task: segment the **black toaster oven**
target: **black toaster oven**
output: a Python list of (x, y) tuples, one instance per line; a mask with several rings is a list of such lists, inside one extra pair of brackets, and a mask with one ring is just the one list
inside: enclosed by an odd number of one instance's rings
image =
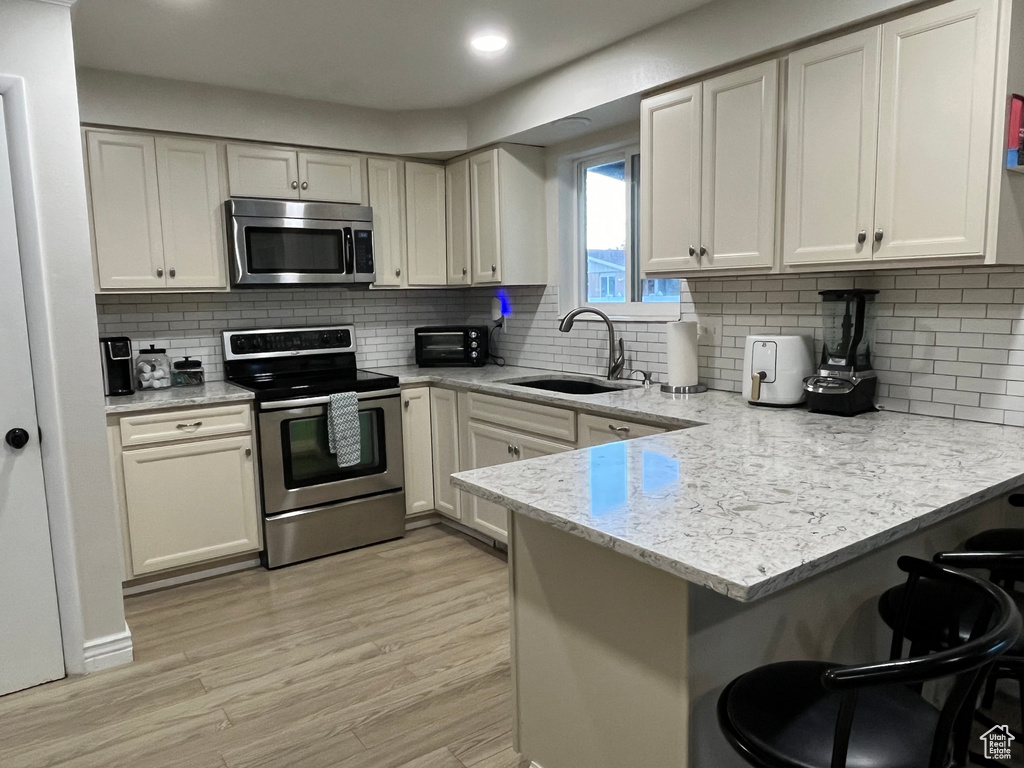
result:
[(431, 326), (414, 329), (416, 365), (423, 367), (440, 366), (481, 366), (486, 364), (489, 355), (488, 344), (488, 328), (484, 326)]

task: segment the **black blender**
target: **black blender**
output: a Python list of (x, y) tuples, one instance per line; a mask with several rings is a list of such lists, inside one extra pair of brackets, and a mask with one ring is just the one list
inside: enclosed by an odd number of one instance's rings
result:
[(871, 362), (871, 343), (874, 333), (874, 298), (878, 291), (871, 289), (821, 290), (824, 339), (824, 345), (818, 372), (804, 381), (809, 410), (813, 412), (850, 416), (875, 410), (874, 401), (877, 385), (877, 377)]

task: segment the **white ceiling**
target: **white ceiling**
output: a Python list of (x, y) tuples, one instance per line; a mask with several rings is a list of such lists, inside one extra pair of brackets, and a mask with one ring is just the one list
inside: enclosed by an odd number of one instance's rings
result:
[[(465, 106), (710, 1), (707, 0), (364, 0), (80, 0), (72, 9), (77, 62), (80, 66), (289, 95), (380, 109), (421, 109)], [(506, 29), (511, 39), (509, 50), (499, 58), (483, 59), (469, 51), (466, 41), (472, 32), (487, 25)]]

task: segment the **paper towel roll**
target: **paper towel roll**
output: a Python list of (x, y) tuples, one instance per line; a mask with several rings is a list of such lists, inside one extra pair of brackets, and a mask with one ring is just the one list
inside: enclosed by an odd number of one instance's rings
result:
[(667, 322), (667, 355), (668, 385), (676, 387), (695, 386), (698, 382), (698, 323), (689, 321)]

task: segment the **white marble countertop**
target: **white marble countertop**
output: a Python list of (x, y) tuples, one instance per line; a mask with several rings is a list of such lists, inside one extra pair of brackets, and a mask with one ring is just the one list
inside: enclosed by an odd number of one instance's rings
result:
[(138, 411), (208, 405), (224, 402), (254, 400), (253, 392), (223, 381), (216, 381), (193, 387), (171, 387), (158, 390), (138, 390), (133, 395), (105, 397), (105, 409), (107, 414), (124, 413)]
[(688, 429), (625, 442), (456, 474), (452, 482), (459, 488), (742, 601), (755, 600), (1024, 484), (1024, 429), (1012, 427), (883, 412), (848, 418), (813, 414), (801, 409), (773, 409), (750, 406), (738, 395), (714, 391), (680, 398), (641, 388), (583, 397), (521, 389), (501, 380), (549, 372), (488, 366), (482, 369), (387, 369), (407, 385), (426, 383), (505, 395)]

